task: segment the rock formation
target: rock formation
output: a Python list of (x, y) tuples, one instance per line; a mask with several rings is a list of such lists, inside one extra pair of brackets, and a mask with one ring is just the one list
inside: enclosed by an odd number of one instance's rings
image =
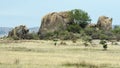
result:
[(27, 35), (29, 31), (29, 29), (27, 29), (27, 27), (23, 25), (19, 25), (21, 26), (18, 26), (13, 29), (9, 32), (8, 37), (11, 37), (17, 39), (26, 39)]
[(44, 33), (57, 31), (66, 29), (67, 22), (68, 23), (70, 23), (69, 15), (67, 11), (65, 12), (61, 12), (57, 13), (57, 12), (50, 13), (43, 17), (41, 24), (41, 26), (39, 30), (38, 34), (44, 34)]
[(105, 30), (111, 30), (112, 28), (112, 18), (111, 18), (104, 16), (100, 16), (97, 23), (97, 27), (100, 29)]
[[(38, 35), (43, 35), (47, 33), (56, 31), (65, 30), (69, 25), (69, 24), (73, 23), (74, 20), (70, 19), (69, 12), (70, 11), (65, 11), (67, 12), (61, 12), (57, 13), (57, 12), (50, 13), (44, 16), (41, 22), (41, 26), (38, 32)], [(112, 18), (111, 18), (104, 16), (100, 16), (98, 20), (97, 24), (88, 24), (88, 27), (91, 27), (104, 30), (108, 30), (112, 29)]]

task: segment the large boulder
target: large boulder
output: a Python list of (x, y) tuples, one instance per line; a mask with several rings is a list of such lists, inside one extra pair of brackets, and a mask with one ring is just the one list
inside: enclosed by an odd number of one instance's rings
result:
[(19, 25), (21, 26), (18, 26), (13, 29), (9, 32), (8, 37), (10, 37), (16, 39), (26, 39), (29, 31), (29, 29), (27, 29), (27, 27), (23, 25)]
[(67, 24), (70, 23), (70, 19), (69, 16), (68, 11), (64, 12), (60, 12), (58, 13), (56, 12), (50, 13), (44, 16), (41, 23), (41, 26), (38, 33), (39, 35), (42, 34), (43, 34), (56, 31), (62, 30), (66, 29)]
[(112, 18), (111, 18), (104, 16), (100, 16), (97, 23), (97, 27), (100, 29), (105, 30), (111, 30), (112, 28)]

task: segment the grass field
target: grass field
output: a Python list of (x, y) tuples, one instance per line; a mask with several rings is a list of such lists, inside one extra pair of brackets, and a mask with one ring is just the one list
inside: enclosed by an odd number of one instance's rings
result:
[(61, 45), (60, 42), (62, 41), (58, 41), (57, 44), (57, 46), (54, 46), (54, 42), (52, 41), (35, 40), (31, 40), (27, 41), (28, 40), (22, 41), (6, 41), (0, 40), (0, 68), (120, 68), (120, 46), (116, 45), (109, 45), (107, 51), (103, 51), (103, 49), (101, 45), (97, 45), (93, 47), (92, 46), (86, 47), (85, 48), (80, 40), (79, 40), (75, 43), (74, 43), (71, 41), (65, 41), (66, 45)]

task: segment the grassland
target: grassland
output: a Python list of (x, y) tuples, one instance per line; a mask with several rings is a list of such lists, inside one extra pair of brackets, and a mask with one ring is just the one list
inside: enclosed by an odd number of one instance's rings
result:
[(13, 41), (4, 40), (0, 40), (0, 68), (120, 68), (120, 46), (118, 45), (109, 45), (107, 51), (103, 51), (102, 46), (97, 44), (97, 45), (94, 46), (84, 47), (81, 40), (79, 40), (75, 43), (74, 43), (71, 41), (65, 41), (66, 45), (60, 45), (61, 41), (59, 41), (57, 42), (57, 46), (54, 46), (54, 42), (53, 41), (35, 40)]

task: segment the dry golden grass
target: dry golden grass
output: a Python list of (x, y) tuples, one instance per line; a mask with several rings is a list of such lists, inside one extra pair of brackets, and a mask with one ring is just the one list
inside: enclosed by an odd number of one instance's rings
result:
[(84, 47), (81, 40), (79, 40), (75, 43), (74, 43), (71, 41), (65, 41), (66, 45), (60, 45), (61, 41), (59, 41), (57, 42), (57, 46), (54, 46), (54, 42), (52, 41), (35, 40), (17, 41), (10, 41), (9, 39), (9, 42), (0, 40), (0, 68), (120, 68), (120, 46), (110, 45), (108, 47), (108, 51), (104, 51), (103, 52), (101, 44), (94, 47), (90, 46), (91, 47)]

